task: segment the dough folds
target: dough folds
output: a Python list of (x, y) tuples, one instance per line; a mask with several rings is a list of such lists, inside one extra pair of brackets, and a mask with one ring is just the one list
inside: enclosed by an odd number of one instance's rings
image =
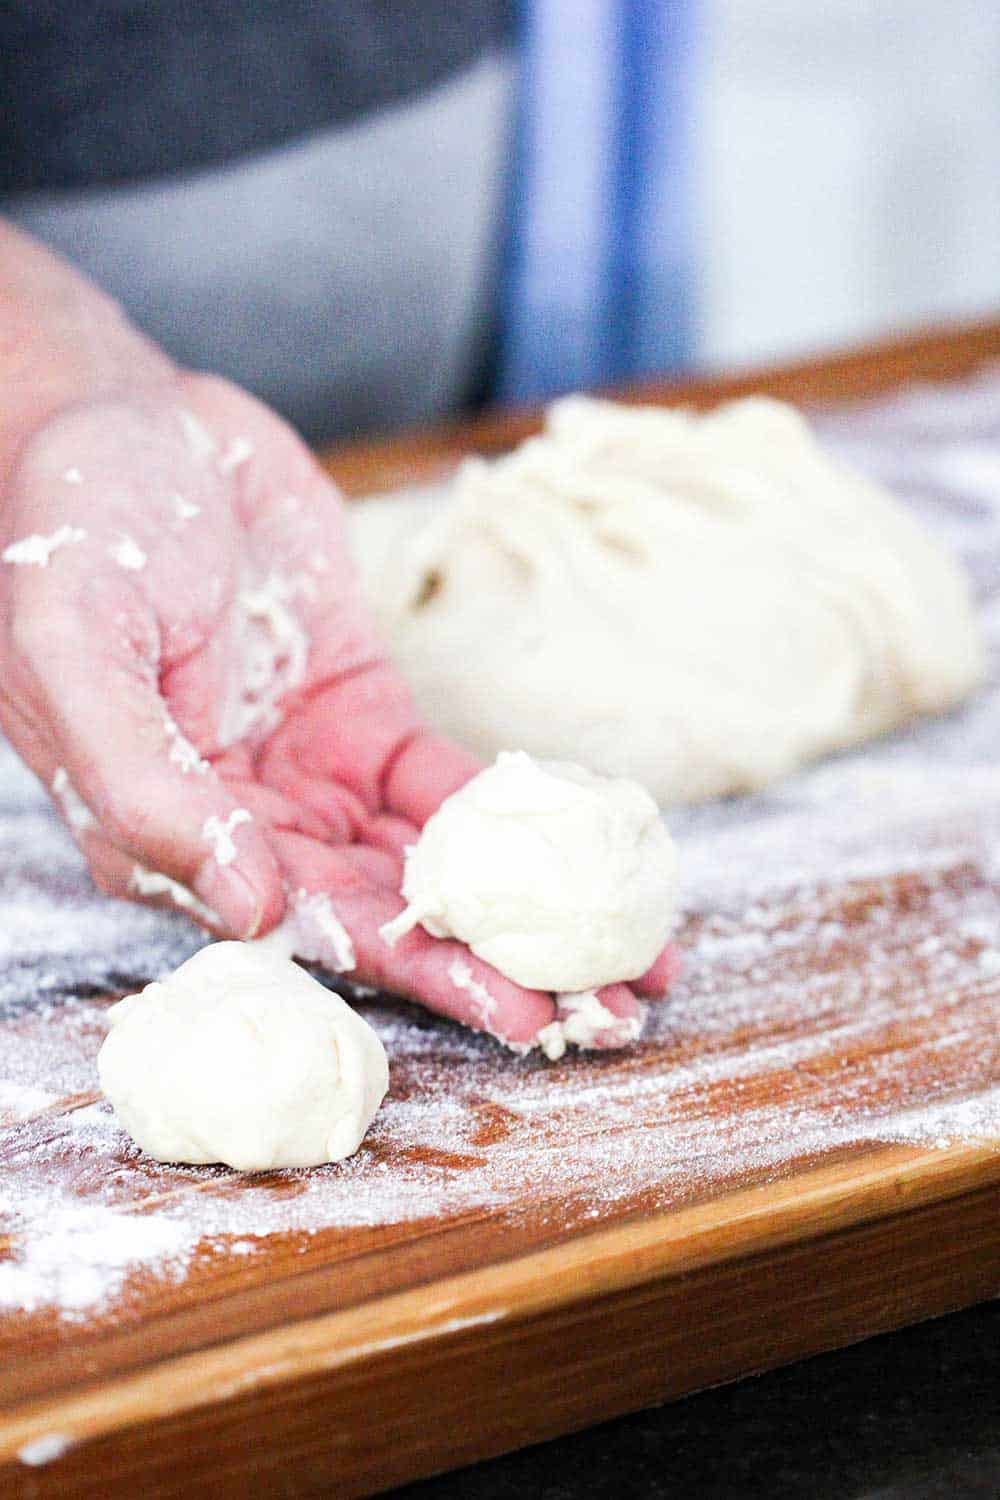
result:
[(487, 758), (513, 747), (641, 781), (664, 805), (760, 787), (811, 759), (956, 704), (982, 679), (984, 653), (964, 578), (949, 556), (887, 491), (827, 455), (794, 409), (762, 397), (738, 401), (708, 414), (627, 406), (576, 396), (551, 407), (545, 432), (497, 462), (469, 461), (436, 504), (427, 495), (375, 501), (350, 508), (359, 560), (383, 632), (427, 719)]
[(101, 1085), (125, 1129), (147, 1153), (162, 1161), (225, 1164), (244, 1171), (313, 1166), (347, 1157), (357, 1149), (388, 1088), (388, 1064), (380, 1039), (362, 1017), (285, 956), (251, 944), (219, 941), (199, 951), (168, 977), (117, 1003), (109, 1012), (111, 1028), (97, 1059)]

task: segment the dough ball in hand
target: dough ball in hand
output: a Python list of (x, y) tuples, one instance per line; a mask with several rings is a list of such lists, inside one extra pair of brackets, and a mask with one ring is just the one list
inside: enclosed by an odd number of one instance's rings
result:
[(116, 1004), (109, 1013), (111, 1028), (97, 1059), (101, 1085), (124, 1127), (143, 1149), (159, 1160), (203, 1164), (221, 1162), (243, 1171), (313, 1166), (345, 1158), (357, 1149), (388, 1088), (388, 1064), (380, 1039), (362, 1017), (285, 956), (239, 942), (219, 942), (202, 949), (167, 978)]
[(408, 851), (402, 893), (409, 906), (382, 932), (391, 943), (419, 922), (433, 936), (459, 938), (482, 959), (522, 986), (559, 992), (581, 992), (640, 977), (662, 951), (672, 927), (676, 896), (675, 848), (651, 796), (635, 782), (598, 776), (571, 764), (535, 761), (524, 752), (509, 752), (451, 796), (427, 822), (417, 844)]

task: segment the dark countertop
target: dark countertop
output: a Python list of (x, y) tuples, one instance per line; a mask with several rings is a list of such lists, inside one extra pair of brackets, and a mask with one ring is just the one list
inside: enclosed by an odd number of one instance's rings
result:
[(1000, 1302), (995, 1302), (705, 1393), (487, 1463), (393, 1491), (394, 1500), (615, 1500), (627, 1495), (661, 1500), (928, 1500), (997, 1500), (1000, 1495)]

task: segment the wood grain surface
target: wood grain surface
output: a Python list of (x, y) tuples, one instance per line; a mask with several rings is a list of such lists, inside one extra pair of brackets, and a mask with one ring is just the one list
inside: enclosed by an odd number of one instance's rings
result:
[[(991, 950), (967, 936), (949, 981), (920, 935), (944, 933), (963, 912), (1000, 918), (1000, 882), (975, 854), (975, 829), (968, 848), (918, 874), (902, 870), (821, 891), (807, 908), (783, 897), (742, 917), (689, 916), (681, 946), (718, 954), (712, 983), (752, 984), (761, 1001), (727, 1029), (661, 1026), (632, 1053), (517, 1066), (488, 1043), (464, 1051), (452, 1028), (423, 1020), (401, 1002), (381, 1003), (380, 1018), (410, 1040), (393, 1059), (392, 1096), (402, 1119), (431, 1119), (446, 1099), (457, 1117), (453, 1145), (432, 1130), (412, 1142), (376, 1129), (349, 1171), (359, 1186), (387, 1180), (440, 1182), (441, 1210), (259, 1235), (246, 1255), (237, 1232), (199, 1248), (176, 1277), (139, 1269), (107, 1304), (70, 1319), (45, 1306), (0, 1312), (0, 1494), (7, 1496), (358, 1496), (1000, 1294), (1000, 1144), (989, 1140), (917, 1145), (894, 1143), (891, 1122), (934, 1097), (972, 1103), (1000, 1085), (999, 976), (974, 961)], [(141, 1214), (194, 1214), (198, 1205), (296, 1201), (310, 1174), (240, 1175), (219, 1170), (154, 1168), (131, 1150), (81, 1151), (75, 1127), (96, 1097), (81, 1087), (0, 1128), (4, 1178), (30, 1188), (58, 1179), (76, 1195)], [(705, 401), (752, 388), (804, 400), (861, 399), (909, 380), (947, 380), (1000, 357), (1000, 323), (932, 335), (779, 371), (653, 389), (654, 399)], [(499, 452), (531, 429), (535, 416), (517, 414), (329, 455), (328, 466), (349, 493), (375, 491), (441, 474), (467, 451)], [(102, 1000), (56, 1002), (0, 1019), (0, 1056), (55, 1033), (88, 1066), (102, 1035)], [(601, 1139), (610, 1132), (629, 1170), (601, 1185)], [(0, 1212), (0, 1261), (17, 1258), (21, 1231)], [(761, 940), (751, 975), (736, 956), (740, 936)], [(44, 1438), (56, 1438), (50, 1463), (23, 1462)], [(346, 1174), (333, 1167), (314, 1180), (334, 1194)], [(591, 1156), (567, 1149), (591, 1133)], [(842, 1129), (863, 1105), (864, 1130)], [(822, 996), (816, 1014), (795, 995)]]

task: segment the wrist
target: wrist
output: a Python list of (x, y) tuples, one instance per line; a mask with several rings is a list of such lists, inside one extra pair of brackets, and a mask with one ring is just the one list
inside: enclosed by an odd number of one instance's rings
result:
[(33, 240), (0, 221), (0, 487), (23, 442), (56, 413), (78, 403), (158, 385), (175, 379), (178, 371), (168, 357), (134, 327), (114, 300)]

